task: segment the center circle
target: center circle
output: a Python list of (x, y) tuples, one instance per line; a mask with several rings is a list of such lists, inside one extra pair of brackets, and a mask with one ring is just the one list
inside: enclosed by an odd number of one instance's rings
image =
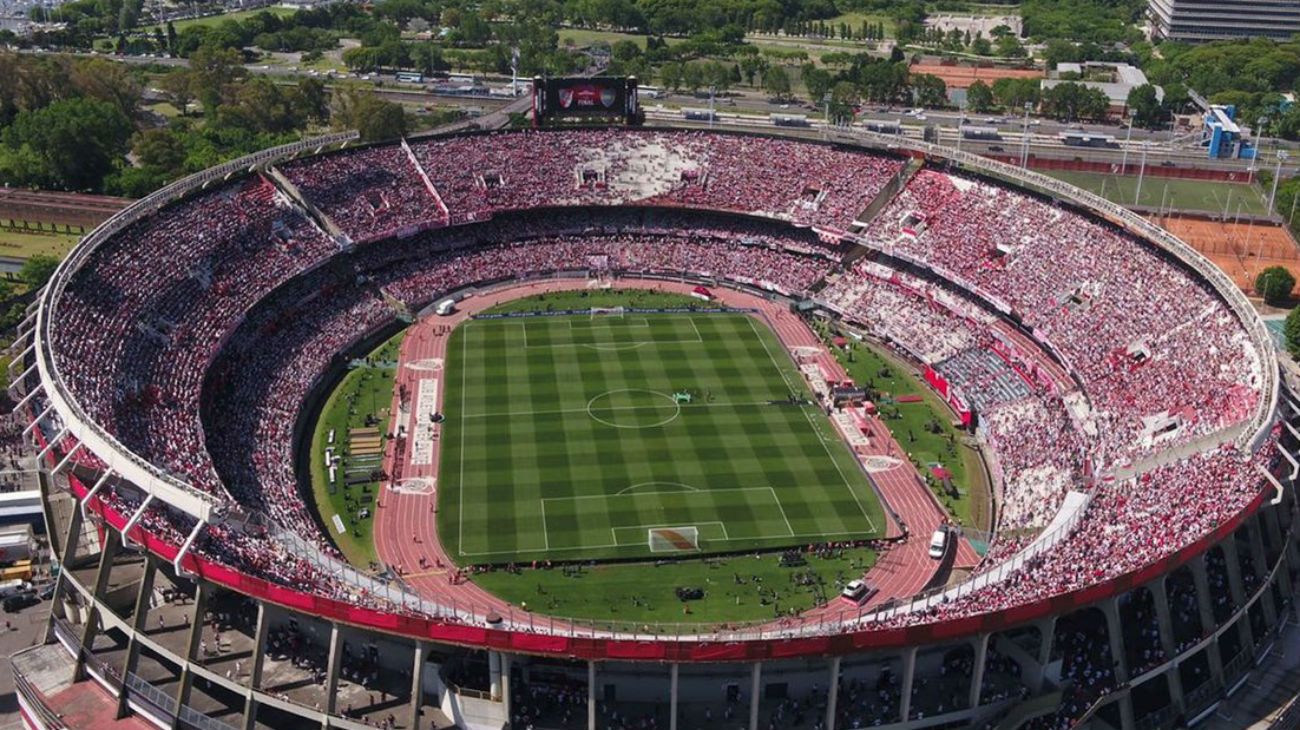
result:
[(642, 389), (618, 389), (599, 394), (588, 402), (586, 410), (592, 419), (607, 426), (624, 429), (642, 429), (663, 426), (676, 419), (681, 414), (681, 406), (672, 395), (657, 391)]

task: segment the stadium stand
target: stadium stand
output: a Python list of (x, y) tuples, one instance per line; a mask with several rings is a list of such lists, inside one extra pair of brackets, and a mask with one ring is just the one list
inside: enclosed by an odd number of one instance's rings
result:
[[(67, 266), (40, 305), (49, 334), (33, 357), (49, 357), (27, 402), (53, 464), (78, 451), (65, 480), (89, 512), (174, 565), (176, 581), (209, 579), (262, 600), (249, 630), (278, 653), (307, 657), (314, 678), (336, 683), (340, 667), (361, 686), (378, 686), (375, 655), (341, 651), (340, 624), (486, 653), (500, 682), (502, 649), (564, 663), (575, 657), (613, 661), (771, 661), (793, 658), (835, 656), (833, 682), (795, 687), (761, 701), (772, 728), (816, 720), (848, 727), (917, 723), (992, 706), (1005, 709), (1043, 691), (1043, 665), (1054, 662), (1060, 700), (1020, 727), (1067, 728), (1105, 703), (1131, 678), (1155, 670), (1235, 620), (1244, 642), (1224, 646), (1194, 677), (1222, 689), (1235, 660), (1264, 642), (1285, 602), (1271, 600), (1290, 553), (1273, 534), (1291, 533), (1272, 504), (1296, 443), (1283, 426), (1273, 425), (1256, 449), (1235, 436), (1271, 400), (1268, 357), (1229, 299), (1176, 255), (1086, 211), (980, 176), (925, 167), (892, 193), (906, 162), (884, 152), (788, 139), (696, 131), (619, 129), (462, 135), (309, 155), (220, 184), (146, 213)], [(553, 622), (545, 624), (424, 603), (394, 582), (362, 582), (342, 568), (294, 473), (294, 430), (305, 400), (356, 345), (443, 296), (507, 281), (591, 272), (675, 276), (817, 303), (823, 311), (942, 373), (972, 407), (1000, 489), (997, 535), (971, 583), (834, 621), (790, 621), (764, 628), (717, 626), (675, 643)], [(550, 682), (541, 663), (513, 688), (506, 718), (537, 726), (658, 727), (661, 719), (607, 697), (596, 714), (594, 663), (584, 681), (565, 663)], [(206, 522), (127, 480), (98, 476), (123, 467), (123, 456), (101, 448), (88, 423), (180, 485), (230, 504), (230, 513)], [(704, 720), (759, 714), (757, 673), (751, 687), (696, 704)], [(337, 621), (328, 642), (273, 613), (269, 605)], [(904, 661), (853, 668), (841, 677), (840, 655), (901, 648)], [(1044, 620), (1038, 649), (1017, 647), (1012, 630)], [(843, 234), (880, 196), (891, 196), (858, 237)], [(480, 682), (478, 670), (441, 677), (459, 693)], [(927, 675), (916, 679), (919, 642)], [(327, 691), (325, 715), (341, 711)]]

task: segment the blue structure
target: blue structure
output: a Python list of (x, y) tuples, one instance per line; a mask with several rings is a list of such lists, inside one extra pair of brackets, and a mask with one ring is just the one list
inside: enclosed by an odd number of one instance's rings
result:
[(1234, 105), (1211, 105), (1204, 115), (1203, 127), (1201, 144), (1207, 147), (1208, 157), (1212, 159), (1231, 158), (1254, 159), (1256, 152), (1255, 146), (1243, 140), (1240, 126), (1234, 120), (1236, 110)]

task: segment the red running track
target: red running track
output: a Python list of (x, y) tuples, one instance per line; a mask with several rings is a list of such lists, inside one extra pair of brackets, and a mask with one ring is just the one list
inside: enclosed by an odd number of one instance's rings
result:
[[(378, 500), (374, 539), (380, 561), (402, 576), (410, 589), (429, 600), (482, 614), (493, 611), (506, 616), (513, 607), (462, 577), (438, 537), (436, 520), (439, 441), (436, 432), (424, 457), (418, 457), (408, 445), (389, 438), (383, 468), (391, 477)], [(928, 538), (944, 519), (944, 512), (882, 423), (872, 419), (869, 449), (858, 449), (867, 459), (868, 469), (889, 510), (907, 525), (910, 539), (891, 518), (886, 534), (897, 539), (865, 577), (879, 590), (871, 605), (894, 598), (909, 597), (924, 588), (936, 574), (938, 564), (927, 556)], [(513, 285), (463, 300), (452, 316), (422, 318), (411, 327), (400, 348), (390, 430), (404, 424), (408, 440), (416, 425), (415, 401), (421, 380), (436, 378), (437, 403), (442, 403), (447, 339), (452, 329), (475, 313), (500, 303), (539, 293), (587, 288), (587, 280), (565, 279)], [(816, 348), (821, 351), (814, 360), (833, 381), (847, 379), (843, 369), (810, 329), (778, 304), (747, 293), (720, 288), (713, 292), (723, 305), (759, 309), (786, 348)], [(694, 287), (684, 283), (632, 279), (619, 281), (617, 285), (689, 294)], [(964, 539), (959, 546), (957, 565), (974, 565), (978, 558)], [(846, 608), (839, 600), (807, 613), (808, 618), (823, 618)]]

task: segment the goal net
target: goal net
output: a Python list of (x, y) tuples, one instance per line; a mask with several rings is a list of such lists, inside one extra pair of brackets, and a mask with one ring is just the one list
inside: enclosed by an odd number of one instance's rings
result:
[(621, 319), (625, 314), (625, 308), (621, 306), (610, 308), (595, 307), (591, 308), (591, 319), (606, 318), (617, 318)]
[(656, 553), (694, 551), (699, 550), (699, 541), (698, 528), (694, 526), (683, 526), (681, 527), (661, 527), (648, 529), (648, 545), (651, 552)]

